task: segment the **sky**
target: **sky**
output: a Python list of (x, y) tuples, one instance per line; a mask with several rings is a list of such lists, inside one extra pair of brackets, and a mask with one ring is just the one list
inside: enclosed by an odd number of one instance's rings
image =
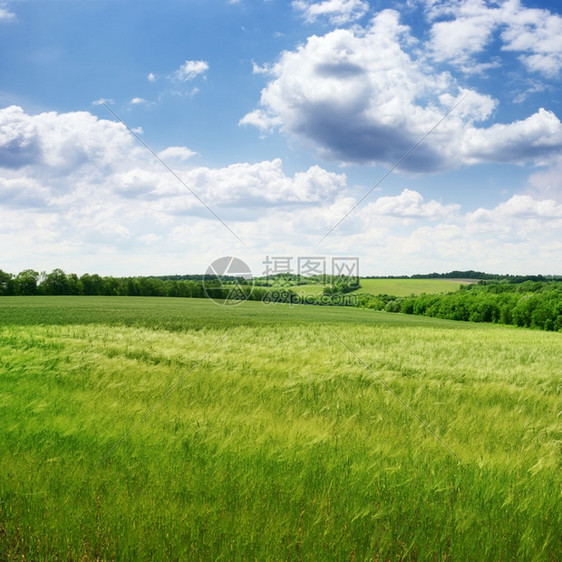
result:
[(262, 275), (274, 257), (296, 270), (298, 258), (358, 257), (361, 275), (401, 275), (469, 269), (510, 274), (562, 274), (562, 6), (558, 1), (518, 0), (410, 0), (397, 2), (357, 0), (134, 0), (0, 0), (0, 269), (13, 273), (28, 269), (123, 276), (203, 273), (214, 259), (233, 255), (248, 263), (254, 275)]

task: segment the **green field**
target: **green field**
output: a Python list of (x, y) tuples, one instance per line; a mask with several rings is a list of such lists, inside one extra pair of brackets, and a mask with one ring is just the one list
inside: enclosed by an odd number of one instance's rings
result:
[(2, 297), (0, 305), (0, 560), (395, 560), (559, 560), (562, 549), (561, 465), (562, 461), (561, 334), (497, 326), (461, 323), (351, 308), (275, 305), (251, 302), (221, 307), (208, 300), (120, 297)]
[(396, 296), (403, 296), (418, 295), (423, 293), (432, 294), (446, 293), (458, 290), (463, 283), (471, 283), (475, 281), (463, 281), (452, 279), (361, 279), (361, 288), (355, 292), (369, 293), (374, 295), (381, 294), (386, 294)]
[[(473, 281), (463, 281), (452, 279), (361, 279), (361, 288), (353, 292), (358, 293), (366, 293), (374, 295), (385, 294), (399, 297), (423, 294), (421, 293), (434, 294), (445, 293), (458, 290), (463, 283), (468, 283)], [(321, 293), (325, 286), (322, 284), (310, 284), (293, 287), (291, 288), (300, 295), (316, 295)]]
[(314, 295), (320, 295), (323, 291), (326, 286), (325, 284), (308, 284), (304, 285), (299, 285), (292, 287), (288, 287), (294, 291), (298, 294), (302, 296)]

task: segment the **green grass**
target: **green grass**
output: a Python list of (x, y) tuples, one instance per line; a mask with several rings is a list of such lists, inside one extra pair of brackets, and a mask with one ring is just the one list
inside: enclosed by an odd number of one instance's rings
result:
[[(560, 334), (378, 313), (369, 310), (251, 303), (222, 307), (206, 300), (100, 297), (5, 298), (0, 302), (0, 559), (239, 560), (439, 560), (557, 560), (562, 551), (560, 485), (562, 429), (561, 379), (562, 343)], [(412, 411), (429, 425), (428, 430), (412, 415)]]
[[(423, 293), (432, 294), (437, 294), (451, 292), (458, 290), (462, 284), (461, 281), (453, 279), (361, 279), (361, 288), (353, 293), (364, 293), (376, 295), (382, 294), (386, 294), (400, 297), (414, 295), (419, 295)], [(303, 295), (316, 295), (321, 293), (325, 285), (321, 284), (311, 284), (291, 287), (297, 293)], [(471, 281), (462, 281), (465, 283)]]
[(396, 296), (403, 296), (418, 295), (423, 293), (432, 294), (437, 294), (451, 292), (458, 290), (462, 283), (458, 280), (450, 279), (361, 279), (361, 288), (355, 292), (374, 294), (386, 294)]
[(320, 295), (323, 291), (326, 286), (325, 284), (308, 284), (304, 285), (299, 285), (292, 287), (288, 287), (294, 291), (298, 294), (302, 296), (313, 295)]

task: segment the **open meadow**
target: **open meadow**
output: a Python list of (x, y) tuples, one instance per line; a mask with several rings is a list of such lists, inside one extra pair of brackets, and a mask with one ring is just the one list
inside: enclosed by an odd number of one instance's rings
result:
[(475, 282), (474, 280), (444, 279), (433, 278), (421, 279), (375, 279), (361, 278), (361, 288), (356, 291), (375, 295), (382, 294), (386, 294), (396, 296), (403, 296), (418, 295), (423, 293), (432, 294), (436, 294), (452, 292), (458, 290), (462, 284), (471, 284)]
[[(361, 287), (352, 293), (363, 293), (375, 295), (386, 294), (401, 297), (413, 295), (419, 295), (423, 293), (432, 294), (436, 294), (452, 292), (458, 290), (463, 283), (473, 283), (475, 280), (441, 279), (435, 279), (431, 278), (425, 279), (377, 278), (373, 279), (365, 278), (361, 278)], [(321, 293), (326, 285), (320, 284), (308, 284), (292, 287), (290, 288), (301, 295), (316, 295)]]
[(137, 297), (4, 297), (0, 298), (0, 558), (4, 560), (159, 560), (558, 560), (562, 552), (561, 470), (562, 466), (562, 334), (501, 326), (463, 323), (354, 308), (295, 306), (249, 302), (222, 307), (209, 300)]

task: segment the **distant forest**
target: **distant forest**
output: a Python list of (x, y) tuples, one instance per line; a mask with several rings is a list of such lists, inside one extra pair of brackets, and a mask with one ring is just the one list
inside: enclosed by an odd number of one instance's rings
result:
[(562, 276), (557, 276), (549, 275), (545, 276), (541, 275), (521, 275), (499, 274), (493, 274), (471, 270), (461, 271), (456, 270), (446, 273), (415, 274), (410, 276), (403, 276), (399, 277), (393, 276), (382, 277), (372, 276), (363, 278), (378, 279), (376, 278), (396, 279), (400, 278), (421, 279), (436, 278), (451, 279), (489, 281), (499, 281), (513, 283), (522, 283), (526, 281), (562, 281)]
[(0, 271), (0, 295), (88, 295), (111, 296), (158, 296), (181, 297), (205, 297), (203, 286), (204, 275), (190, 275), (158, 277), (113, 277), (87, 273), (80, 276), (74, 273), (67, 274), (61, 269), (55, 269), (50, 273), (40, 273), (34, 270), (28, 269), (14, 275)]
[[(471, 271), (455, 271), (443, 274), (414, 275), (409, 278), (434, 278), (479, 279), (477, 284), (462, 285), (460, 289), (450, 293), (401, 297), (351, 292), (357, 286), (342, 282), (327, 285), (323, 293), (312, 295), (300, 295), (293, 291), (290, 284), (282, 288), (256, 284), (232, 277), (219, 279), (203, 275), (178, 275), (147, 277), (116, 277), (87, 274), (80, 276), (57, 269), (47, 274), (28, 269), (14, 275), (0, 270), (0, 296), (21, 295), (88, 295), (111, 296), (145, 296), (236, 299), (297, 304), (362, 307), (394, 313), (415, 314), (461, 321), (498, 323), (554, 331), (562, 331), (562, 278), (553, 276), (503, 276)], [(299, 281), (295, 277), (293, 286)]]
[(432, 295), (424, 295), (398, 298), (383, 296), (374, 297), (366, 306), (385, 311), (429, 316), (460, 321), (497, 323), (553, 331), (562, 331), (562, 281), (525, 281), (521, 283), (488, 282), (461, 286), (460, 290), (446, 294)]

